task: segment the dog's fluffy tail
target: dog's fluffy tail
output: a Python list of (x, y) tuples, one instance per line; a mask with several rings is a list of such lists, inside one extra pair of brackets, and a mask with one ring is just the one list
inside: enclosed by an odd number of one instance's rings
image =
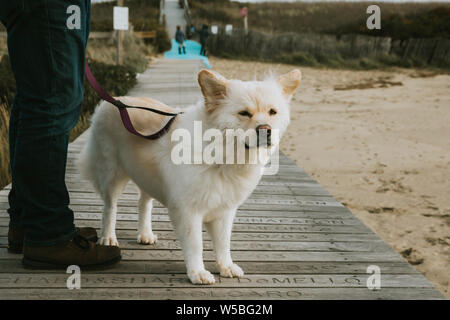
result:
[(92, 136), (92, 129), (88, 134), (88, 138), (76, 162), (78, 169), (81, 174), (82, 178), (91, 182), (98, 191), (98, 185), (95, 183), (97, 179), (95, 179), (95, 159), (93, 159), (93, 150), (95, 150), (95, 142)]
[(79, 171), (83, 179), (90, 181), (96, 190), (99, 191), (100, 189), (98, 174), (101, 169), (101, 165), (102, 159), (101, 155), (102, 147), (98, 141), (98, 137), (101, 131), (99, 127), (99, 120), (104, 112), (103, 102), (97, 106), (95, 111), (90, 120), (90, 128), (87, 134), (87, 140), (76, 162)]
[(114, 142), (110, 136), (111, 132), (110, 126), (120, 120), (118, 114), (114, 106), (109, 106), (107, 102), (103, 102), (97, 107), (91, 120), (91, 126), (89, 130), (86, 143), (78, 159), (77, 164), (79, 170), (83, 178), (91, 182), (98, 193), (103, 195), (108, 188), (108, 185), (116, 180), (121, 171), (118, 165), (116, 157), (117, 153), (116, 147)]

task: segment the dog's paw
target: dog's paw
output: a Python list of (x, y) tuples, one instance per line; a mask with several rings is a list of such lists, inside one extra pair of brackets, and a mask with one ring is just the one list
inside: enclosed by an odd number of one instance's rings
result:
[(156, 244), (157, 240), (157, 235), (151, 233), (149, 234), (139, 234), (137, 238), (137, 242), (141, 244), (146, 244), (144, 245), (152, 244)]
[(115, 235), (113, 236), (102, 236), (99, 240), (99, 244), (109, 246), (119, 246), (118, 240), (117, 239)]
[(242, 277), (244, 274), (243, 270), (236, 264), (232, 263), (231, 265), (225, 266), (219, 266), (220, 271), (220, 275), (223, 277), (233, 278), (234, 277)]
[(215, 283), (215, 279), (214, 277), (209, 271), (205, 270), (195, 271), (197, 270), (192, 270), (188, 272), (188, 276), (190, 280), (193, 284), (213, 284)]

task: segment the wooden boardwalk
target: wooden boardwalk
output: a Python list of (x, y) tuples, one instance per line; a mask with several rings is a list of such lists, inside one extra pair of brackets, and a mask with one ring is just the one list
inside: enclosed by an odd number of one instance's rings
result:
[[(187, 278), (181, 250), (164, 207), (156, 203), (153, 212), (153, 229), (160, 239), (156, 246), (144, 246), (136, 243), (138, 189), (130, 183), (119, 201), (117, 232), (124, 260), (113, 268), (103, 271), (82, 271), (81, 290), (68, 290), (65, 283), (69, 275), (62, 271), (32, 271), (21, 268), (21, 255), (8, 254), (6, 249), (8, 217), (6, 210), (9, 187), (0, 192), (0, 299), (443, 299), (442, 295), (420, 274), (315, 181), (283, 154), (280, 160), (280, 172), (274, 176), (265, 176), (249, 199), (240, 208), (234, 225), (232, 239), (232, 257), (246, 273), (243, 279), (221, 278), (218, 274), (208, 234), (204, 233), (206, 267), (215, 274), (217, 283), (211, 286), (192, 285)], [(195, 102), (200, 96), (195, 73), (203, 66), (200, 61), (160, 60), (138, 78), (139, 82), (129, 95), (153, 97), (173, 106), (180, 106)], [(71, 198), (71, 208), (76, 212), (76, 225), (100, 227), (102, 202), (89, 184), (81, 179), (74, 163), (86, 139), (85, 133), (70, 145), (67, 171), (67, 182)], [(367, 269), (371, 264), (381, 268), (381, 290), (370, 290), (365, 286), (369, 275)]]

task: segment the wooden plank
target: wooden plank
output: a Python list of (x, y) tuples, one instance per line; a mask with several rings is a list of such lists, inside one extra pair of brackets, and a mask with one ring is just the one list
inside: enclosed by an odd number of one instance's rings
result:
[[(258, 217), (246, 216), (248, 217), (237, 216), (234, 220), (234, 224), (265, 224), (288, 225), (321, 225), (325, 226), (330, 225), (361, 225), (360, 221), (356, 219), (343, 219), (323, 218), (319, 219), (311, 218), (298, 218), (266, 217)], [(102, 220), (102, 213), (95, 213), (75, 212), (75, 219), (86, 220)], [(118, 221), (138, 221), (138, 214), (126, 213), (118, 213), (116, 217)], [(152, 221), (157, 222), (169, 222), (171, 221), (168, 215), (162, 214), (152, 215)], [(0, 212), (0, 217), (8, 217), (8, 213), (4, 211)]]
[[(298, 205), (300, 206), (290, 205), (264, 204), (258, 204), (244, 203), (239, 209), (250, 211), (271, 211), (278, 212), (282, 211), (289, 212), (330, 212), (343, 213), (348, 212), (348, 209), (344, 207), (334, 207), (330, 206), (324, 207), (320, 206)], [(75, 204), (71, 204), (70, 206), (74, 211), (81, 212), (102, 212), (103, 206), (102, 204), (91, 205)], [(137, 213), (137, 206), (130, 203), (124, 206), (124, 202), (120, 201), (118, 207), (119, 212), (126, 213)], [(2, 202), (4, 203), (0, 203), (0, 208), (4, 213), (9, 208), (9, 204)], [(158, 208), (162, 208), (161, 204), (155, 203), (154, 209)]]
[[(288, 181), (296, 180), (312, 182), (315, 182), (316, 185), (319, 185), (310, 176), (305, 173), (298, 173), (278, 171), (277, 175), (263, 175), (262, 180), (266, 180), (268, 181), (281, 179), (279, 180), (290, 180)], [(76, 172), (66, 172), (66, 177), (69, 182), (72, 179), (77, 179), (77, 180), (81, 178), (80, 174)], [(77, 160), (79, 156), (80, 150), (76, 150), (78, 151), (68, 152), (68, 160)], [(71, 166), (68, 168), (78, 168), (75, 166)], [(150, 87), (145, 89), (151, 89)], [(161, 91), (160, 89), (157, 90)], [(163, 86), (166, 87), (168, 86)]]
[(111, 39), (115, 37), (115, 32), (100, 32), (94, 31), (96, 32), (90, 32), (89, 37), (91, 39)]
[[(274, 186), (299, 187), (320, 187), (320, 186), (317, 182), (313, 181), (279, 181), (275, 179), (271, 179), (270, 181), (268, 180), (261, 180), (259, 183), (260, 186)], [(74, 185), (78, 185), (89, 190), (93, 190), (92, 185), (87, 181), (78, 181), (74, 183), (68, 183), (69, 186), (69, 184)], [(137, 189), (135, 185), (131, 183), (126, 187), (128, 187), (137, 191)], [(12, 187), (9, 185), (3, 189), (8, 190)]]
[[(272, 211), (256, 210), (240, 210), (240, 208), (237, 212), (237, 217), (264, 217), (271, 218), (276, 216), (278, 218), (287, 218), (310, 219), (334, 219), (353, 220), (357, 219), (353, 216), (348, 214), (348, 212), (309, 211), (284, 211), (276, 212)], [(157, 207), (152, 209), (152, 215), (168, 215), (168, 210), (162, 207), (158, 208)], [(123, 209), (119, 208), (118, 214), (127, 214), (125, 215), (136, 213), (137, 209), (127, 207)], [(86, 213), (92, 213), (100, 215), (99, 211), (92, 212), (81, 209), (76, 212), (81, 214)], [(7, 217), (9, 216), (6, 209), (0, 209), (0, 217)]]
[[(292, 209), (291, 207), (344, 207), (340, 203), (333, 199), (323, 199), (311, 197), (276, 195), (267, 196), (263, 195), (253, 195), (246, 200), (245, 204), (240, 207), (255, 205), (286, 206)], [(71, 205), (94, 205), (103, 206), (103, 201), (99, 198), (71, 198)], [(133, 207), (137, 206), (137, 200), (121, 199), (117, 202), (122, 206), (128, 206)], [(0, 195), (0, 208), (7, 209), (8, 207), (6, 196)], [(162, 207), (162, 204), (157, 201), (154, 201), (154, 207)]]
[[(298, 252), (303, 251), (311, 251), (324, 252), (328, 251), (339, 252), (364, 252), (387, 251), (391, 248), (382, 240), (367, 242), (335, 242), (331, 243), (326, 241), (319, 241), (315, 242), (309, 241), (305, 242), (293, 241), (279, 241), (275, 242), (263, 241), (231, 241), (231, 250), (249, 251), (253, 251), (257, 250), (262, 251), (294, 251)], [(150, 250), (154, 248), (160, 250), (181, 250), (180, 242), (167, 239), (159, 239), (156, 245), (143, 245), (136, 242), (136, 235), (131, 239), (118, 238), (121, 249)], [(203, 247), (205, 251), (213, 251), (213, 246), (211, 241), (208, 239), (203, 242)], [(6, 247), (7, 239), (4, 235), (0, 240), (1, 247)]]
[[(311, 233), (368, 233), (372, 232), (363, 225), (352, 225), (348, 226), (344, 225), (332, 226), (302, 225), (274, 225), (266, 224), (268, 225), (259, 224), (255, 225), (243, 224), (236, 224), (233, 228), (233, 232), (237, 232), (241, 231), (245, 232), (272, 233), (290, 233), (294, 232)], [(137, 230), (137, 222), (131, 221), (118, 221), (115, 229), (120, 229)], [(101, 228), (101, 222), (97, 220), (77, 220), (77, 226), (82, 227), (88, 227)], [(172, 226), (171, 223), (163, 222), (154, 222), (152, 225), (154, 231), (165, 231), (172, 230)], [(8, 221), (4, 218), (0, 218), (0, 226), (8, 226)]]
[[(288, 274), (245, 275), (241, 278), (224, 278), (214, 274), (216, 281), (213, 289), (222, 288), (338, 288), (367, 288), (367, 280), (370, 274), (362, 275), (355, 275), (349, 274), (335, 275), (331, 274), (327, 275), (305, 274), (306, 275)], [(105, 273), (89, 274), (81, 274), (81, 286), (83, 290), (87, 288), (115, 288), (119, 285), (123, 288), (198, 288), (198, 286), (191, 284), (187, 276), (180, 274), (109, 274)], [(69, 275), (65, 274), (0, 274), (0, 288), (67, 288), (66, 282)], [(430, 288), (434, 287), (420, 274), (408, 275), (382, 274), (382, 288)]]
[[(305, 252), (298, 251), (294, 252), (290, 251), (241, 251), (233, 250), (231, 254), (235, 262), (246, 261), (270, 261), (274, 262), (289, 261), (344, 261), (349, 262), (353, 261), (364, 262), (375, 262), (380, 261), (387, 262), (404, 261), (399, 255), (393, 251), (373, 252), (365, 252), (362, 254), (358, 252), (319, 252), (315, 251)], [(122, 260), (165, 260), (169, 261), (178, 260), (183, 261), (184, 259), (181, 250), (161, 250), (157, 249), (141, 250), (133, 250), (121, 249)], [(18, 255), (9, 253), (5, 248), (0, 248), (0, 260), (13, 260), (18, 259)], [(214, 261), (215, 257), (213, 251), (205, 251), (203, 255), (204, 261)], [(282, 268), (282, 263), (279, 267)]]
[[(283, 268), (280, 268), (280, 262), (255, 261), (253, 262), (245, 261), (240, 263), (244, 269), (246, 274), (332, 274), (367, 274), (367, 267), (370, 265), (366, 262), (345, 262), (341, 261), (325, 262), (319, 261), (311, 262), (307, 261), (283, 262)], [(186, 274), (186, 269), (184, 261), (161, 261), (121, 261), (118, 265), (113, 268), (109, 268), (105, 273), (114, 274), (132, 274), (136, 273), (155, 274), (165, 273), (168, 274)], [(0, 273), (34, 273), (43, 274), (61, 272), (65, 274), (64, 270), (60, 271), (54, 270), (32, 270), (23, 268), (21, 259), (17, 258), (18, 259), (2, 260), (0, 264)], [(377, 262), (376, 265), (379, 266), (383, 274), (418, 274), (417, 270), (408, 264), (403, 262)], [(211, 261), (205, 261), (205, 267), (213, 273), (218, 273), (216, 263)], [(87, 270), (82, 273), (94, 273), (97, 271), (91, 271)]]
[[(319, 186), (294, 187), (290, 187), (282, 185), (258, 185), (252, 195), (260, 194), (275, 195), (288, 195), (321, 196), (331, 196), (326, 190)], [(88, 183), (74, 182), (67, 184), (70, 190), (70, 197), (73, 198), (90, 198), (101, 198)], [(136, 187), (127, 187), (120, 197), (126, 199), (128, 198), (133, 199), (139, 199), (139, 193)], [(10, 189), (9, 187), (1, 191), (0, 190), (0, 195), (7, 196)]]
[(369, 290), (366, 288), (269, 288), (239, 288), (233, 289), (227, 288), (199, 287), (197, 288), (128, 288), (130, 289), (118, 288), (73, 290), (61, 289), (35, 289), (31, 288), (21, 289), (4, 289), (0, 290), (0, 299), (10, 300), (15, 299), (38, 300), (53, 299), (62, 300), (66, 299), (89, 300), (123, 300), (130, 299), (135, 300), (139, 299), (146, 300), (154, 299), (158, 300), (165, 299), (187, 300), (191, 299), (196, 300), (206, 300), (235, 299), (246, 300), (265, 299), (270, 300), (331, 299), (342, 300), (343, 298), (353, 300), (382, 299), (443, 299), (443, 297), (437, 290), (430, 288), (417, 288), (413, 290), (409, 288), (387, 288), (380, 290)]
[[(314, 233), (266, 233), (244, 232), (237, 231), (232, 233), (232, 241), (266, 241), (270, 242), (283, 241), (285, 242), (290, 241), (296, 242), (297, 241), (307, 241), (318, 242), (322, 241), (329, 242), (365, 242), (367, 241), (372, 242), (380, 239), (373, 233), (357, 234), (344, 234)], [(128, 240), (137, 238), (137, 229), (133, 230), (126, 230), (118, 229), (116, 232), (118, 239)], [(176, 240), (177, 238), (173, 231), (155, 231), (155, 232), (160, 240)], [(7, 235), (7, 227), (0, 227), (2, 237)], [(210, 239), (208, 234), (205, 230), (202, 235), (205, 240)], [(96, 228), (99, 235), (100, 233), (100, 228)]]
[[(277, 195), (284, 196), (291, 196), (295, 194), (287, 187), (281, 186), (257, 186), (251, 196), (252, 197), (256, 197), (260, 195), (272, 196), (274, 199)], [(95, 192), (89, 191), (88, 193), (85, 188), (81, 188), (77, 189), (70, 189), (70, 195), (71, 199), (81, 199), (88, 198), (100, 199), (100, 196)], [(131, 194), (125, 193), (121, 195), (121, 199), (129, 199), (138, 200), (140, 195), (136, 192)], [(305, 188), (305, 190), (309, 189), (313, 189), (315, 193), (317, 189), (317, 197), (326, 196), (330, 196), (327, 194), (319, 194), (320, 190), (324, 190), (321, 188)], [(0, 192), (0, 196), (7, 196), (9, 191)], [(320, 201), (323, 198), (319, 198)]]
[[(344, 207), (325, 207), (326, 209), (323, 209), (324, 207), (318, 206), (299, 206), (287, 205), (265, 204), (252, 204), (244, 203), (239, 209), (250, 211), (273, 211), (274, 213), (282, 211), (289, 212), (330, 212), (343, 213), (348, 212), (348, 209)], [(97, 205), (93, 205), (71, 204), (70, 207), (73, 210), (77, 212), (102, 212), (103, 205), (99, 204)], [(137, 213), (137, 205), (123, 205), (123, 202), (120, 202), (118, 206), (119, 212), (124, 213)], [(9, 206), (7, 203), (0, 204), (0, 208), (4, 213)], [(161, 205), (155, 204), (154, 209), (162, 209)], [(157, 211), (160, 212), (166, 212), (164, 211)]]

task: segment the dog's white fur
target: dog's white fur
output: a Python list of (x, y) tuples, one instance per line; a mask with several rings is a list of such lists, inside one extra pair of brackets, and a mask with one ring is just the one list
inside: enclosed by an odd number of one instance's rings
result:
[[(196, 284), (213, 284), (215, 280), (211, 273), (205, 269), (202, 256), (202, 225), (205, 225), (212, 238), (218, 267), (223, 277), (241, 277), (244, 273), (240, 267), (232, 261), (230, 253), (230, 241), (233, 220), (237, 209), (253, 191), (262, 176), (262, 164), (187, 164), (175, 165), (171, 159), (171, 151), (174, 144), (171, 140), (171, 133), (178, 128), (184, 128), (193, 133), (193, 121), (202, 121), (203, 129), (216, 128), (223, 132), (227, 129), (254, 129), (261, 124), (268, 124), (274, 129), (278, 129), (281, 136), (289, 124), (289, 102), (300, 81), (301, 74), (298, 69), (282, 76), (261, 81), (250, 81), (228, 80), (213, 71), (201, 70), (198, 79), (205, 100), (183, 110), (184, 114), (177, 116), (168, 133), (157, 140), (142, 139), (129, 133), (122, 125), (118, 110), (107, 102), (101, 103), (95, 111), (87, 143), (80, 157), (79, 165), (84, 177), (92, 182), (104, 201), (102, 234), (99, 243), (106, 245), (118, 245), (115, 229), (118, 198), (130, 178), (139, 188), (141, 193), (138, 205), (139, 213), (138, 242), (144, 244), (154, 244), (158, 237), (153, 233), (151, 219), (152, 202), (155, 198), (168, 208), (170, 217), (183, 250), (189, 279)], [(130, 115), (135, 126), (142, 133), (154, 132), (163, 125), (165, 117), (141, 110), (129, 109)], [(123, 102), (130, 105), (149, 106), (167, 111), (174, 110), (158, 101), (146, 98), (120, 97)], [(257, 152), (259, 146), (249, 146), (246, 152)], [(238, 114), (246, 109), (253, 117)], [(272, 141), (272, 149), (280, 141)], [(274, 109), (277, 114), (269, 114), (270, 109)]]

